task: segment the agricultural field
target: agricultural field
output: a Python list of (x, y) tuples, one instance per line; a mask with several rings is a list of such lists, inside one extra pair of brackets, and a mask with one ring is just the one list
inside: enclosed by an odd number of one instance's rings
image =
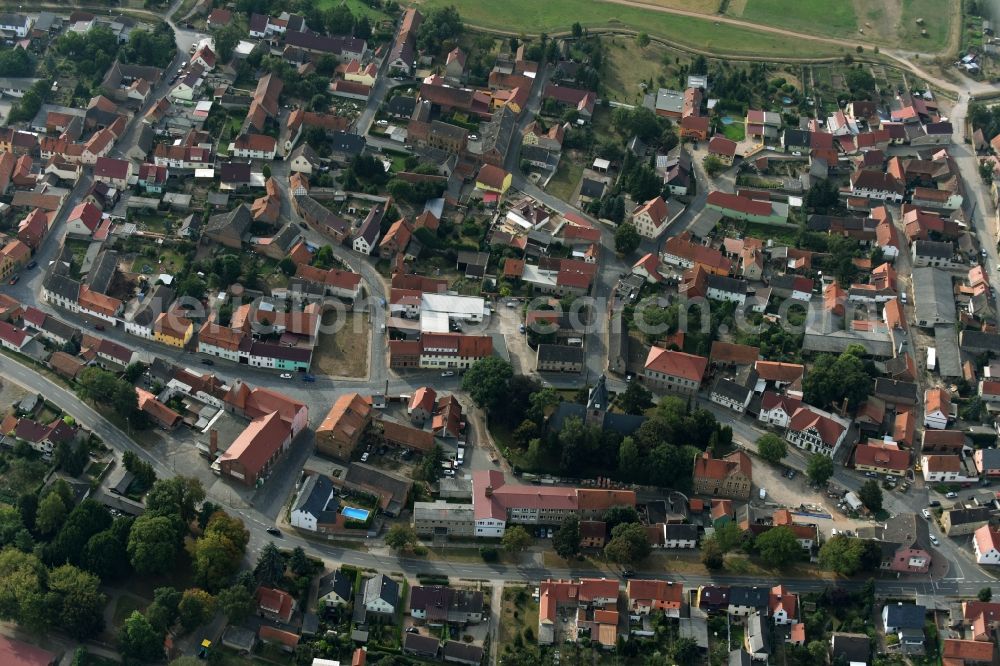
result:
[[(857, 16), (851, 2), (830, 3), (823, 0), (796, 0), (792, 3), (787, 0), (746, 0), (746, 2), (735, 2), (730, 4), (727, 14), (760, 24), (787, 28), (798, 31), (811, 33), (816, 32), (832, 36), (857, 37)], [(741, 15), (733, 12), (743, 5)]]
[[(634, 39), (622, 36), (604, 39), (606, 63), (602, 73), (602, 81), (608, 98), (615, 101), (633, 104), (641, 104), (646, 91), (641, 84), (652, 82), (652, 90), (660, 87), (683, 88), (686, 82), (679, 81), (676, 74), (680, 66), (674, 61), (679, 59), (680, 63), (687, 64), (691, 60), (688, 55), (652, 42), (647, 47), (640, 47)], [(672, 63), (670, 67), (664, 66), (666, 62)]]
[(574, 20), (591, 29), (621, 28), (642, 31), (685, 46), (732, 55), (751, 55), (767, 53), (777, 57), (817, 57), (842, 55), (847, 48), (831, 44), (815, 43), (789, 39), (781, 34), (764, 32), (723, 23), (715, 24), (708, 15), (704, 18), (671, 14), (635, 6), (589, 0), (551, 0), (547, 2), (532, 0), (510, 0), (504, 3), (490, 3), (479, 0), (423, 0), (419, 6), (432, 8), (455, 5), (466, 24), (516, 34), (558, 33), (568, 31)]

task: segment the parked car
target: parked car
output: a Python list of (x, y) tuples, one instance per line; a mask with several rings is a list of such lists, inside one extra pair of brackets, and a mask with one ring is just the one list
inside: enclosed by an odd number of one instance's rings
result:
[(305, 373), (302, 378), (304, 382), (306, 382), (310, 383), (315, 382), (316, 379), (314, 375), (309, 373)]
[(455, 375), (456, 374), (452, 371), (443, 371), (441, 374), (442, 377), (451, 377)]
[(940, 501), (936, 500), (933, 500), (928, 503), (929, 508), (930, 507), (940, 507), (941, 505)]
[(292, 379), (292, 375), (289, 373), (283, 373), (279, 375), (281, 379), (289, 380)]
[(626, 579), (631, 578), (635, 576), (635, 571), (630, 569), (623, 569), (621, 573), (621, 576)]
[(26, 268), (29, 269), (33, 269), (38, 266), (37, 261), (33, 260), (27, 264)]
[(945, 494), (946, 499), (953, 499), (957, 498), (957, 493), (953, 491)]
[(921, 512), (924, 518), (929, 520), (931, 518), (931, 514), (929, 510), (930, 509), (924, 508)]
[(9, 281), (10, 286), (11, 285), (16, 285), (19, 280), (19, 276), (18, 275), (14, 275)]
[(520, 324), (519, 327), (519, 333), (524, 334), (526, 330), (526, 328), (524, 324)]
[(368, 461), (370, 455), (367, 451), (362, 454), (361, 458), (361, 462), (364, 463)]
[(96, 323), (94, 326), (95, 330), (102, 331), (106, 330), (104, 325), (100, 323)]
[(214, 361), (211, 359), (202, 359), (201, 362), (202, 364), (210, 366), (214, 365)]
[(929, 538), (931, 542), (934, 546), (938, 546), (941, 544), (940, 543), (936, 536), (930, 534)]
[(271, 535), (280, 537), (282, 534), (278, 529), (273, 527), (268, 527), (270, 528), (266, 528), (266, 532)]

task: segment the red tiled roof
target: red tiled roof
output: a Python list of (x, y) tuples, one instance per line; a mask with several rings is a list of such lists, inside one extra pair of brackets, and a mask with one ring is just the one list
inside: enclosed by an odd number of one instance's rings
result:
[(897, 471), (905, 471), (909, 466), (910, 461), (908, 452), (895, 448), (878, 445), (861, 444), (857, 446), (855, 453), (855, 465), (884, 468)]
[(755, 215), (766, 216), (772, 213), (773, 208), (770, 202), (757, 200), (735, 194), (723, 192), (717, 190), (709, 193), (707, 200), (708, 204), (750, 215)]
[(709, 360), (703, 357), (660, 348), (655, 346), (650, 348), (644, 367), (645, 369), (698, 382), (702, 381)]

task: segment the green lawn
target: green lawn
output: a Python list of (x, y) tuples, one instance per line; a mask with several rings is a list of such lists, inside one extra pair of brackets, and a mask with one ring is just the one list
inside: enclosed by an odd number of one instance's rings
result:
[[(957, 15), (957, 8), (953, 2), (945, 3), (946, 6), (932, 0), (902, 0), (902, 16), (898, 30), (900, 43), (908, 50), (927, 52), (935, 52), (943, 49), (948, 45), (951, 22)], [(927, 35), (923, 36), (920, 30), (927, 30)], [(923, 19), (923, 25), (917, 23), (917, 19)]]
[(796, 31), (834, 36), (857, 37), (857, 19), (852, 2), (827, 2), (827, 0), (748, 0), (740, 18), (766, 25), (785, 27)]
[(745, 137), (745, 127), (743, 123), (739, 122), (726, 125), (723, 125), (723, 133), (725, 137), (737, 142), (742, 141)]
[(567, 156), (563, 156), (559, 164), (558, 169), (546, 188), (549, 193), (561, 199), (566, 201), (570, 200), (583, 174), (583, 168), (582, 164), (574, 162)]
[(374, 9), (361, 0), (316, 0), (315, 5), (318, 9), (325, 10), (341, 4), (346, 4), (356, 16), (361, 15), (367, 15), (371, 21), (375, 21), (387, 18), (385, 13)]
[(821, 57), (841, 54), (843, 49), (833, 45), (790, 39), (775, 33), (767, 33), (728, 24), (715, 24), (711, 16), (704, 18), (677, 15), (593, 0), (549, 0), (545, 3), (534, 0), (510, 0), (500, 3), (477, 0), (423, 0), (419, 5), (427, 9), (455, 5), (464, 21), (470, 25), (516, 33), (536, 34), (542, 32), (555, 33), (567, 31), (575, 20), (587, 28), (633, 28), (690, 47), (722, 54), (749, 55), (765, 53), (777, 57)]

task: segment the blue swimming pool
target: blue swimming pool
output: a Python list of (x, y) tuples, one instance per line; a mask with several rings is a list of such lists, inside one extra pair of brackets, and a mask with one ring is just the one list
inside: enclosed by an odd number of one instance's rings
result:
[(730, 116), (726, 116), (721, 118), (721, 122), (725, 125), (729, 125), (734, 123), (738, 121), (739, 120), (735, 118)]
[(345, 507), (341, 510), (342, 514), (351, 519), (361, 521), (367, 521), (369, 514), (368, 510), (352, 507)]

